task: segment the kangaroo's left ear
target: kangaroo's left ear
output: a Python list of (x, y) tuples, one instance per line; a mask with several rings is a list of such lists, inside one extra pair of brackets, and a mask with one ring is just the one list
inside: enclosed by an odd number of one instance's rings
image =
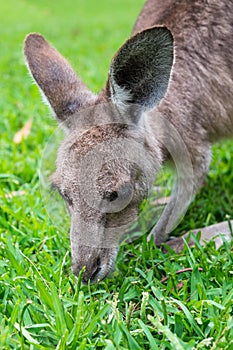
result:
[(79, 78), (69, 63), (56, 49), (47, 42), (43, 36), (37, 33), (32, 33), (27, 36), (25, 40), (24, 51), (29, 71), (30, 71), (33, 77), (49, 103), (56, 115), (58, 121), (64, 123), (69, 123), (69, 117), (81, 109), (94, 104), (96, 97), (85, 85)]
[(164, 96), (167, 90), (168, 85), (173, 62), (173, 37), (170, 31), (165, 27), (152, 27), (138, 33), (125, 42), (116, 54), (112, 61), (109, 72), (109, 77), (107, 86), (112, 102), (124, 106), (128, 104), (136, 104), (141, 106), (145, 110), (150, 109), (157, 105)]

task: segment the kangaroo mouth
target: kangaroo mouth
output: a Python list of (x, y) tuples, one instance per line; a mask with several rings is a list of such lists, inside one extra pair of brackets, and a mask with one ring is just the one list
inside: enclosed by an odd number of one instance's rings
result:
[(92, 280), (90, 281), (94, 280), (98, 279), (98, 276), (101, 270), (101, 268), (99, 267), (97, 268), (96, 269), (91, 276), (90, 280)]
[(110, 271), (106, 270), (105, 269), (100, 267), (96, 267), (96, 269), (92, 272), (91, 276), (85, 275), (85, 271), (82, 280), (83, 283), (86, 284), (90, 281), (91, 284), (98, 282), (102, 280), (108, 276)]

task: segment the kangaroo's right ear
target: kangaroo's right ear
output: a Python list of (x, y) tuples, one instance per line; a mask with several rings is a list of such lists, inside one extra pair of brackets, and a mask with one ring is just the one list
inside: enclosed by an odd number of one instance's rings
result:
[(39, 34), (35, 33), (27, 35), (25, 41), (24, 51), (29, 70), (38, 85), (44, 94), (55, 113), (57, 118), (62, 123), (81, 108), (90, 105), (94, 103), (96, 97), (79, 79), (71, 66), (63, 56), (54, 48)]
[(165, 27), (160, 27), (156, 26), (144, 30), (136, 34), (126, 41), (116, 54), (112, 61), (109, 72), (109, 77), (107, 85), (107, 90), (113, 103), (127, 107), (128, 104), (135, 104), (141, 106), (143, 110), (147, 110), (156, 106), (164, 96), (167, 90), (173, 63), (174, 49), (173, 37), (169, 29)]

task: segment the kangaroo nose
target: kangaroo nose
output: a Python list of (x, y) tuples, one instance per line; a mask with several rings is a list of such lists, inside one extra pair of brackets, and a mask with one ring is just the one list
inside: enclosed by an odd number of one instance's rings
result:
[(93, 283), (96, 282), (101, 279), (104, 278), (107, 273), (105, 274), (101, 267), (101, 260), (100, 256), (96, 256), (98, 257), (89, 257), (88, 261), (86, 262), (74, 263), (73, 266), (73, 273), (78, 276), (81, 270), (85, 265), (85, 270), (82, 277), (82, 282), (86, 284), (87, 284), (89, 280)]
[(85, 270), (82, 276), (82, 282), (86, 284), (89, 280), (92, 283), (94, 283), (105, 278), (114, 270), (117, 253), (117, 248), (115, 247), (110, 249), (108, 248), (95, 248), (87, 246), (81, 245), (83, 246), (77, 246), (75, 250), (72, 250), (72, 269), (74, 274), (78, 276), (83, 267), (85, 267)]
[(98, 275), (100, 274), (101, 270), (101, 260), (99, 256), (95, 258), (90, 262), (89, 266), (86, 266), (86, 269), (83, 275), (83, 277), (82, 279), (84, 283), (88, 283), (88, 279), (89, 280), (92, 282), (94, 282), (98, 280)]

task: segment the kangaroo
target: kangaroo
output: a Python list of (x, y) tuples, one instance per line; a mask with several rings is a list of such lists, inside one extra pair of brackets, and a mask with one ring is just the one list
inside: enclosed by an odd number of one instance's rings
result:
[(78, 274), (86, 266), (82, 281), (95, 282), (104, 278), (114, 269), (120, 239), (127, 228), (137, 217), (140, 204), (150, 193), (154, 179), (159, 170), (166, 162), (175, 160), (178, 171), (171, 198), (157, 223), (151, 230), (157, 245), (167, 240), (179, 217), (187, 208), (191, 200), (201, 185), (208, 171), (211, 157), (211, 144), (220, 139), (233, 136), (233, 2), (226, 0), (166, 0), (147, 0), (134, 26), (132, 34), (113, 57), (109, 70), (106, 84), (99, 94), (93, 94), (78, 77), (66, 59), (39, 34), (33, 33), (26, 37), (24, 50), (28, 68), (54, 113), (57, 120), (65, 130), (65, 138), (59, 149), (56, 164), (56, 170), (51, 180), (64, 199), (70, 212), (71, 222), (70, 235), (73, 273)]

